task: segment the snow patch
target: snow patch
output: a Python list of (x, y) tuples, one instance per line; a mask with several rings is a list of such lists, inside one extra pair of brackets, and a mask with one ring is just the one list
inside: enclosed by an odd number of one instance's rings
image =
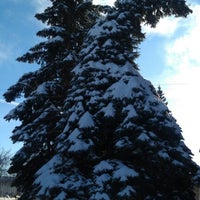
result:
[(132, 143), (127, 136), (122, 138), (117, 142), (116, 142), (115, 146), (118, 148), (122, 148), (128, 145), (128, 146), (132, 144)]
[(68, 120), (69, 122), (73, 122), (78, 119), (78, 117), (76, 113), (74, 111), (70, 116)]
[(68, 150), (70, 152), (86, 151), (91, 147), (92, 145), (93, 147), (93, 143), (90, 139), (87, 144), (86, 142), (85, 142), (81, 140), (77, 139), (78, 140), (74, 141), (74, 145), (73, 143)]
[(87, 151), (92, 145), (93, 147), (93, 143), (89, 138), (87, 141), (83, 141), (85, 140), (81, 138), (81, 133), (77, 128), (69, 135), (68, 140), (70, 142), (70, 146), (68, 150), (70, 152), (85, 151)]
[(92, 116), (88, 111), (84, 113), (80, 119), (78, 123), (80, 129), (81, 128), (89, 128), (94, 127), (94, 122), (92, 118)]
[(105, 193), (103, 193), (97, 192), (97, 193), (92, 195), (91, 199), (94, 200), (110, 200), (109, 196)]
[(129, 119), (137, 118), (138, 116), (138, 115), (133, 105), (129, 104), (129, 105), (122, 109), (122, 112), (128, 112), (127, 116), (125, 120), (125, 121), (128, 120), (129, 122)]
[(66, 199), (66, 194), (63, 190), (58, 196), (53, 199), (56, 200), (61, 200)]
[(115, 99), (120, 99), (120, 100), (125, 98), (126, 99), (131, 99), (136, 96), (139, 91), (140, 93), (141, 88), (141, 84), (139, 78), (136, 76), (131, 77), (126, 75), (124, 75), (120, 80), (114, 83), (108, 88), (107, 92), (104, 96), (104, 98), (108, 98), (110, 96)]
[(133, 178), (138, 176), (138, 173), (134, 170), (130, 168), (123, 164), (119, 164), (118, 167), (118, 169), (113, 172), (113, 177), (114, 179), (118, 179), (122, 182), (123, 182), (127, 181), (129, 177)]
[(41, 195), (45, 193), (47, 189), (48, 189), (55, 186), (55, 185), (59, 185), (61, 178), (62, 180), (62, 175), (58, 173), (54, 173), (53, 167), (54, 169), (55, 164), (57, 164), (61, 163), (61, 159), (59, 156), (55, 156), (50, 160), (41, 168), (36, 172), (37, 177), (33, 183), (40, 186), (40, 191), (39, 189), (38, 195)]
[(166, 160), (170, 159), (170, 158), (167, 152), (161, 151), (159, 151), (158, 154), (160, 157)]
[(147, 135), (146, 133), (142, 133), (136, 138), (139, 140), (144, 142), (145, 141), (149, 141), (150, 139)]
[(110, 103), (105, 107), (101, 109), (100, 113), (101, 111), (104, 112), (104, 116), (107, 117), (114, 117), (115, 115), (115, 109), (113, 107), (113, 103)]
[(111, 176), (108, 174), (103, 174), (101, 175), (96, 177), (96, 184), (100, 187), (104, 187), (105, 183), (111, 180)]
[(95, 166), (93, 171), (95, 172), (93, 173), (103, 172), (108, 171), (113, 169), (113, 166), (107, 161), (101, 161), (100, 163)]
[(69, 136), (68, 139), (71, 143), (72, 142), (77, 139), (80, 135), (81, 134), (79, 130), (79, 129), (76, 128)]
[(118, 196), (123, 197), (128, 197), (132, 195), (132, 194), (136, 192), (133, 188), (133, 187), (129, 185), (127, 186), (123, 189), (123, 190), (118, 193)]
[(172, 163), (173, 164), (177, 166), (184, 166), (183, 163), (177, 160), (173, 160)]
[(51, 38), (46, 42), (47, 44), (50, 43), (60, 42), (64, 42), (64, 39), (60, 36), (54, 36), (56, 37)]

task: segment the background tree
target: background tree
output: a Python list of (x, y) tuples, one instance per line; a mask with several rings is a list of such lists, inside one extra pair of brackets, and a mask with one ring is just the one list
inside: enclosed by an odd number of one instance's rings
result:
[[(115, 7), (102, 19), (97, 22), (89, 32), (80, 53), (80, 63), (72, 70), (73, 74), (69, 91), (65, 102), (62, 122), (66, 123), (63, 131), (56, 139), (57, 146), (56, 148), (57, 154), (44, 165), (37, 173), (37, 178), (34, 183), (40, 187), (36, 196), (40, 199), (76, 199), (87, 200), (140, 199), (144, 200), (160, 199), (165, 200), (174, 199), (194, 200), (193, 185), (193, 179), (198, 168), (191, 158), (192, 154), (183, 141), (180, 127), (176, 124), (176, 120), (169, 113), (167, 106), (157, 98), (158, 94), (150, 82), (146, 80), (138, 73), (138, 65), (134, 62), (138, 55), (138, 46), (144, 38), (141, 28), (142, 22), (155, 26), (161, 17), (173, 15), (179, 17), (188, 15), (191, 11), (183, 0), (175, 1), (160, 1), (149, 0), (119, 1), (115, 2)], [(48, 177), (48, 181), (43, 180)]]
[(166, 98), (162, 90), (160, 84), (157, 89), (157, 93), (159, 98), (161, 99), (161, 101), (167, 105), (168, 105), (167, 99)]
[(51, 0), (52, 5), (39, 14), (34, 17), (48, 25), (36, 34), (39, 36), (45, 38), (45, 40), (34, 46), (24, 55), (16, 60), (21, 62), (36, 63), (41, 67), (37, 70), (23, 75), (16, 84), (10, 87), (4, 95), (5, 99), (9, 102), (14, 100), (19, 97), (23, 97), (24, 100), (5, 117), (6, 120), (18, 120), (22, 123), (14, 129), (12, 137), (13, 142), (22, 142), (23, 146), (13, 157), (9, 173), (15, 173), (16, 177), (14, 185), (18, 187), (22, 193), (21, 199), (34, 199), (34, 190), (32, 186), (35, 176), (35, 172), (56, 153), (54, 145), (55, 139), (62, 129), (62, 124), (58, 124), (63, 112), (63, 102), (66, 97), (70, 79), (70, 72), (77, 62), (77, 54), (83, 41), (84, 36), (89, 28), (94, 24), (96, 18), (99, 14), (99, 7), (92, 5), (91, 1), (83, 0)]
[(10, 160), (10, 152), (8, 151), (3, 150), (5, 149), (1, 149), (0, 152), (0, 177), (7, 175), (7, 171), (9, 166)]

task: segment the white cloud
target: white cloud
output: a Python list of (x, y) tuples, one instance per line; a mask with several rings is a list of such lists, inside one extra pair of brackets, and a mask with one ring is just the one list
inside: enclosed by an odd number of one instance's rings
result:
[(6, 100), (0, 99), (0, 103), (5, 104), (16, 106), (20, 103), (17, 102), (13, 102), (15, 101), (9, 102), (4, 101)]
[(0, 62), (7, 59), (8, 57), (8, 53), (4, 51), (6, 49), (3, 49), (0, 45)]
[(49, 0), (35, 0), (31, 2), (33, 3), (32, 4), (35, 8), (37, 13), (40, 13), (44, 11), (44, 9), (45, 9), (52, 4), (51, 3)]
[(156, 28), (151, 28), (150, 26), (144, 25), (143, 27), (143, 31), (149, 35), (155, 35), (168, 36), (166, 37), (172, 36), (179, 27), (180, 25), (179, 21), (181, 20), (178, 18), (168, 17), (166, 18), (162, 18), (157, 25)]
[(12, 46), (9, 44), (5, 44), (4, 42), (0, 41), (0, 63), (4, 62), (13, 57), (14, 54), (13, 51), (14, 46)]
[(200, 102), (200, 60), (200, 54), (199, 56), (200, 48), (200, 39), (199, 35), (200, 27), (200, 5), (193, 6), (193, 13), (187, 19), (183, 19), (179, 21), (184, 27), (184, 31), (179, 38), (170, 41), (166, 46), (166, 61), (167, 67), (162, 75), (161, 80), (166, 83), (165, 92), (169, 102), (169, 106), (174, 116), (178, 121), (183, 131), (183, 135), (186, 143), (196, 156), (194, 158), (196, 162), (200, 163), (200, 156), (199, 152), (200, 144), (200, 128), (199, 124)]

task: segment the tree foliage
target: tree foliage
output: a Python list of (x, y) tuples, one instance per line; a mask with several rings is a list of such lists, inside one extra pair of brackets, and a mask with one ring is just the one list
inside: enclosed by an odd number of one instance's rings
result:
[(54, 143), (55, 139), (62, 129), (62, 124), (58, 124), (63, 112), (63, 103), (66, 96), (69, 85), (71, 75), (70, 71), (77, 64), (77, 55), (80, 49), (84, 36), (89, 28), (94, 24), (96, 18), (99, 14), (99, 7), (92, 5), (91, 1), (79, 0), (80, 1), (70, 0), (51, 0), (52, 5), (45, 9), (43, 13), (36, 14), (36, 18), (48, 25), (37, 33), (38, 36), (44, 38), (44, 40), (30, 49), (26, 54), (16, 59), (21, 62), (36, 63), (40, 66), (38, 70), (23, 75), (16, 84), (10, 87), (4, 95), (5, 99), (9, 102), (21, 96), (25, 99), (4, 118), (7, 120), (18, 120), (22, 123), (14, 128), (12, 138), (13, 142), (23, 142), (22, 148), (17, 152), (13, 158), (9, 172), (17, 174), (14, 184), (24, 193), (20, 199), (34, 199), (32, 184), (37, 170), (54, 155), (55, 151)]
[[(161, 15), (157, 16), (156, 11), (165, 9), (166, 4), (160, 1), (155, 4), (149, 3), (153, 1), (117, 1), (114, 9), (109, 11), (105, 18), (98, 21), (89, 31), (80, 53), (80, 62), (72, 71), (72, 80), (65, 103), (62, 122), (65, 122), (65, 128), (57, 138), (57, 144), (56, 148), (58, 153), (37, 172), (38, 176), (35, 183), (38, 187), (38, 198), (43, 199), (80, 199), (84, 200), (117, 199), (194, 199), (192, 178), (196, 174), (197, 166), (191, 159), (192, 154), (183, 141), (180, 127), (176, 124), (176, 120), (171, 116), (165, 104), (160, 101), (154, 87), (139, 74), (135, 59), (139, 55), (137, 47), (144, 38), (144, 34), (141, 31), (141, 22), (145, 22), (155, 27), (155, 20), (150, 21), (150, 16), (158, 21), (161, 17), (173, 14), (183, 16), (176, 11), (177, 5), (168, 9)], [(48, 183), (43, 182), (43, 177), (48, 177)], [(187, 9), (187, 14), (191, 11)]]
[(157, 94), (161, 101), (167, 105), (168, 105), (167, 99), (166, 98), (162, 90), (160, 84), (157, 89)]
[(23, 146), (13, 159), (10, 172), (17, 174), (15, 185), (21, 188), (23, 193), (20, 199), (52, 199), (56, 200), (73, 199), (87, 200), (116, 199), (160, 199), (164, 200), (175, 199), (193, 200), (193, 178), (198, 170), (197, 166), (191, 159), (192, 153), (184, 143), (181, 130), (176, 121), (169, 112), (166, 104), (159, 100), (155, 89), (150, 82), (144, 79), (140, 74), (135, 60), (139, 55), (138, 46), (145, 39), (145, 35), (142, 31), (142, 22), (154, 27), (161, 18), (167, 16), (186, 17), (191, 11), (184, 0), (117, 0), (112, 8), (106, 7), (107, 13), (99, 17), (99, 7), (93, 6), (90, 1), (58, 0), (52, 0), (52, 6), (48, 8), (41, 14), (35, 15), (38, 19), (50, 26), (38, 32), (38, 35), (47, 39), (34, 47), (26, 54), (17, 60), (30, 63), (35, 62), (42, 66), (37, 71), (24, 75), (14, 86), (10, 87), (4, 96), (8, 102), (23, 94), (26, 99), (6, 116), (6, 120), (17, 119), (21, 120), (21, 125), (14, 129), (12, 138), (14, 142), (23, 142)]

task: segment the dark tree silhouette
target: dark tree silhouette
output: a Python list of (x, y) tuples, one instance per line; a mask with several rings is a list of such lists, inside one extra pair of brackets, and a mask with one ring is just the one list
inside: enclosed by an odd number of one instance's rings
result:
[(47, 41), (41, 43), (32, 48), (28, 53), (18, 59), (21, 61), (36, 62), (42, 66), (38, 71), (23, 76), (16, 85), (12, 86), (4, 96), (9, 102), (24, 93), (25, 100), (6, 116), (6, 120), (19, 119), (22, 123), (13, 132), (12, 138), (14, 142), (22, 141), (24, 145), (13, 159), (10, 171), (17, 174), (16, 183), (22, 188), (23, 194), (20, 199), (61, 200), (134, 200), (171, 199), (194, 200), (193, 185), (198, 166), (191, 159), (192, 153), (185, 145), (180, 128), (168, 110), (166, 104), (159, 100), (156, 90), (149, 81), (145, 80), (140, 74), (135, 59), (139, 56), (138, 45), (145, 39), (145, 35), (142, 31), (141, 24), (146, 23), (154, 28), (161, 18), (167, 16), (186, 17), (191, 11), (184, 0), (117, 0), (113, 8), (107, 8), (107, 13), (99, 17), (95, 24), (94, 19), (98, 17), (98, 12), (94, 12), (97, 8), (87, 1), (62, 0), (52, 0), (52, 6), (46, 9), (43, 14), (35, 15), (38, 19), (48, 23), (50, 27), (39, 32), (38, 35), (46, 37)]
[[(154, 27), (161, 17), (173, 15), (178, 16), (186, 16), (190, 11), (183, 1), (130, 1), (117, 1), (114, 8), (91, 28), (86, 38), (80, 53), (80, 61), (72, 71), (71, 85), (65, 103), (63, 114), (62, 123), (65, 122), (65, 128), (56, 140), (57, 146), (57, 154), (50, 160), (37, 172), (38, 177), (34, 183), (39, 185), (38, 198), (43, 199), (66, 199), (97, 200), (130, 199), (145, 200), (160, 199), (164, 200), (173, 199), (194, 200), (193, 185), (193, 179), (198, 168), (191, 158), (192, 154), (184, 143), (180, 128), (168, 110), (167, 106), (159, 99), (155, 89), (150, 82), (144, 79), (138, 71), (138, 65), (134, 62), (138, 55), (138, 46), (145, 36), (141, 31), (141, 21)], [(46, 182), (43, 177), (48, 177)]]
[(15, 155), (12, 159), (11, 167), (8, 172), (16, 174), (14, 185), (18, 187), (22, 193), (21, 199), (34, 199), (34, 191), (33, 184), (37, 170), (55, 154), (55, 142), (57, 135), (62, 131), (62, 124), (58, 124), (62, 115), (64, 100), (66, 97), (71, 75), (71, 69), (77, 64), (78, 60), (77, 56), (84, 37), (88, 30), (94, 23), (99, 13), (99, 7), (92, 5), (91, 1), (79, 0), (51, 0), (51, 6), (45, 9), (43, 13), (36, 14), (36, 18), (47, 25), (45, 28), (37, 32), (37, 36), (44, 38), (44, 40), (30, 49), (26, 54), (16, 59), (21, 62), (36, 63), (40, 66), (38, 70), (23, 75), (16, 84), (10, 87), (4, 95), (6, 101), (10, 102), (21, 96), (25, 99), (4, 118), (7, 120), (18, 120), (22, 123), (14, 128), (12, 138), (13, 142), (22, 142), (23, 146)]
[(157, 89), (157, 93), (158, 97), (162, 100), (161, 101), (167, 105), (168, 105), (167, 99), (166, 98), (162, 90), (160, 84)]

